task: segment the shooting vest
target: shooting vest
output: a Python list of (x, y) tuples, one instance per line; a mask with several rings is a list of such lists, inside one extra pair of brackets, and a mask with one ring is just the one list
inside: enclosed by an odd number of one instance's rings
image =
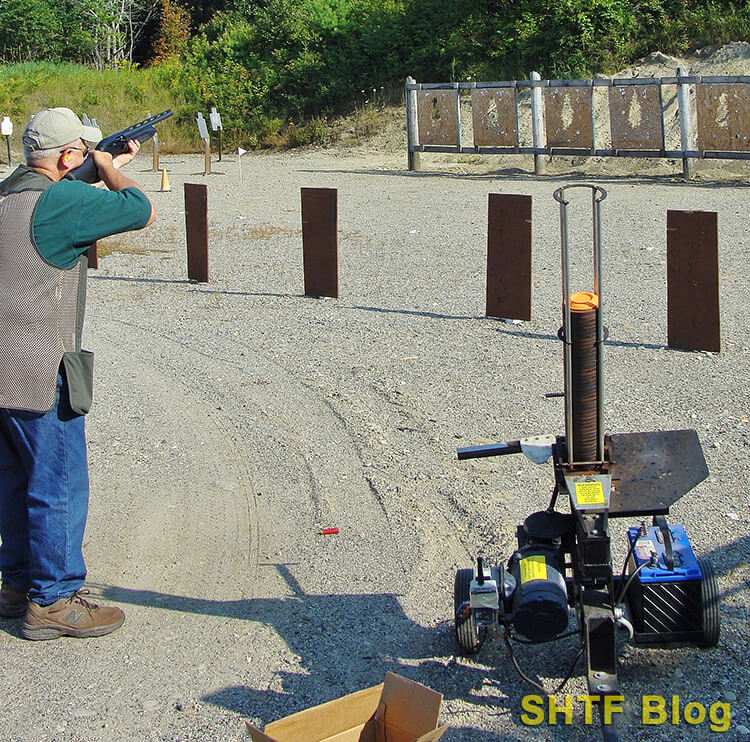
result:
[(21, 166), (0, 185), (0, 407), (40, 412), (47, 412), (55, 405), (58, 370), (65, 355), (70, 354), (74, 367), (78, 363), (85, 306), (87, 262), (85, 252), (71, 269), (62, 269), (47, 262), (40, 254), (33, 240), (32, 225), (36, 207), (45, 190), (53, 184), (46, 176)]

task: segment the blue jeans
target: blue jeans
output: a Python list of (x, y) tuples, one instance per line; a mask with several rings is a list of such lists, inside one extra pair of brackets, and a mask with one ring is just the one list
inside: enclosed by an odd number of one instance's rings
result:
[(19, 589), (28, 589), (30, 599), (41, 605), (48, 605), (69, 596), (82, 587), (86, 574), (82, 546), (88, 508), (89, 487), (84, 420), (70, 409), (64, 377), (58, 375), (56, 405), (46, 414), (0, 408), (0, 572), (4, 581)]

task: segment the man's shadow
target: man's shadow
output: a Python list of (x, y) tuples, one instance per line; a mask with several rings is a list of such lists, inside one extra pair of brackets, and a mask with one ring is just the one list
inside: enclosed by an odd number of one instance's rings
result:
[[(258, 689), (242, 685), (231, 685), (204, 696), (202, 701), (227, 709), (260, 726), (293, 713), (382, 682), (387, 671), (394, 672), (426, 685), (443, 694), (445, 699), (469, 699), (489, 715), (509, 715), (519, 709), (522, 696), (527, 693), (511, 668), (497, 669), (505, 664), (501, 642), (485, 648), (480, 662), (457, 658), (450, 599), (446, 589), (446, 619), (435, 628), (421, 626), (407, 617), (396, 594), (310, 594), (303, 591), (288, 564), (274, 564), (293, 594), (286, 597), (217, 601), (107, 585), (86, 583), (95, 595), (119, 603), (258, 622), (272, 628), (300, 660), (293, 670), (277, 669), (273, 688)], [(501, 741), (506, 738), (483, 730), (464, 728), (460, 737), (454, 737), (456, 727), (445, 739)], [(541, 651), (539, 672), (554, 673), (554, 664), (545, 662)], [(453, 713), (444, 706), (443, 721), (450, 724)]]

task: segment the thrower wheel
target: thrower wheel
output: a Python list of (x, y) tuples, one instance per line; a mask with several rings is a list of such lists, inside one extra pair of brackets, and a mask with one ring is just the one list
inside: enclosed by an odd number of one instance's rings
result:
[(456, 573), (454, 585), (454, 610), (456, 639), (464, 655), (473, 656), (479, 651), (486, 635), (487, 627), (477, 627), (470, 606), (470, 585), (474, 575), (473, 569), (460, 569)]
[(698, 558), (698, 562), (703, 578), (701, 584), (701, 611), (703, 635), (701, 639), (697, 641), (698, 646), (705, 647), (715, 647), (719, 640), (720, 630), (719, 587), (711, 562), (705, 558)]

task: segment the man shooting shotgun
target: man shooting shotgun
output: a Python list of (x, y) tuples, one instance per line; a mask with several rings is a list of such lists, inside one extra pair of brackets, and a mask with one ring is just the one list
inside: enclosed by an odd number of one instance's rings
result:
[[(0, 438), (0, 617), (23, 617), (22, 635), (29, 640), (46, 640), (62, 636), (93, 637), (111, 633), (124, 622), (124, 612), (116, 606), (101, 606), (84, 598), (86, 571), (82, 548), (88, 506), (89, 486), (84, 420), (92, 401), (93, 354), (80, 347), (85, 305), (86, 253), (92, 243), (106, 236), (144, 228), (157, 218), (152, 204), (139, 184), (119, 171), (137, 154), (141, 139), (153, 135), (152, 119), (101, 141), (99, 129), (85, 125), (68, 107), (43, 110), (31, 118), (23, 134), (25, 162), (0, 184)], [(91, 182), (102, 181), (107, 189), (100, 189), (79, 178), (69, 178), (70, 173), (79, 171), (89, 161)], [(89, 152), (89, 143), (100, 143)]]
[[(129, 149), (128, 142), (135, 141), (142, 143), (153, 137), (156, 133), (155, 124), (173, 115), (173, 111), (169, 109), (161, 113), (152, 116), (121, 131), (111, 135), (99, 141), (95, 148), (99, 151), (107, 152), (114, 157), (127, 153)], [(101, 180), (99, 176), (94, 158), (87, 156), (79, 167), (72, 169), (64, 176), (68, 179), (81, 181), (92, 184)]]

